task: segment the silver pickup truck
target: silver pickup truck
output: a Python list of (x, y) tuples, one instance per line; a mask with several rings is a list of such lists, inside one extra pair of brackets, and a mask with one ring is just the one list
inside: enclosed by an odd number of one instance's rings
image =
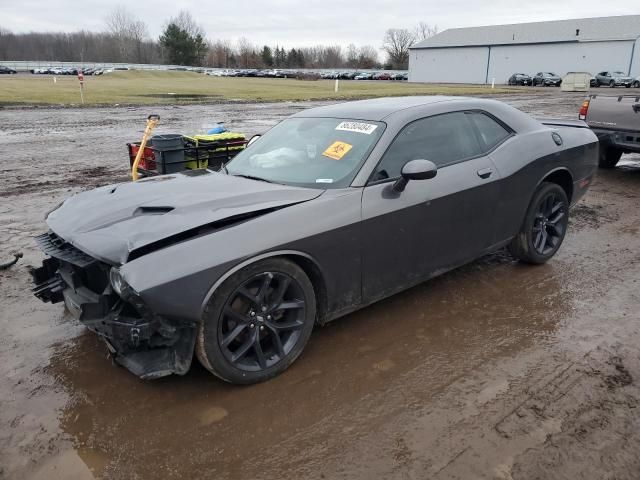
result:
[(640, 152), (640, 95), (618, 95), (614, 96), (598, 95), (592, 95), (585, 99), (580, 110), (579, 119), (585, 121), (598, 137), (600, 145), (599, 167), (604, 168), (615, 168), (623, 153)]

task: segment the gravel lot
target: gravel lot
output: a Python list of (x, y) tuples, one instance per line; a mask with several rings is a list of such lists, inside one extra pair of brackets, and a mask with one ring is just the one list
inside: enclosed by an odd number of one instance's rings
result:
[[(127, 108), (0, 110), (0, 262), (8, 260), (12, 251), (25, 252), (19, 264), (0, 274), (0, 479), (183, 478), (333, 478), (638, 479), (640, 460), (640, 156), (626, 155), (616, 170), (600, 172), (587, 197), (573, 210), (570, 230), (558, 255), (547, 266), (521, 266), (502, 251), (316, 330), (302, 358), (284, 374), (264, 384), (241, 388), (220, 383), (196, 363), (188, 375), (144, 383), (111, 363), (101, 342), (63, 312), (62, 305), (46, 305), (31, 296), (28, 268), (42, 261), (31, 237), (45, 230), (42, 214), (73, 192), (127, 179), (126, 141), (138, 140), (148, 113), (159, 113), (163, 120), (158, 132), (190, 132), (223, 120), (233, 129), (251, 134), (263, 131), (287, 115), (318, 103), (300, 103)], [(583, 95), (547, 90), (536, 95), (511, 95), (503, 99), (536, 116), (575, 118)]]

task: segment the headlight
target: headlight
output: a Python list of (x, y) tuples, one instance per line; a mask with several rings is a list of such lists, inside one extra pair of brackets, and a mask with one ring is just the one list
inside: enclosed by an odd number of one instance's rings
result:
[(121, 296), (123, 288), (127, 285), (123, 278), (118, 268), (112, 267), (110, 271), (110, 283), (114, 291)]

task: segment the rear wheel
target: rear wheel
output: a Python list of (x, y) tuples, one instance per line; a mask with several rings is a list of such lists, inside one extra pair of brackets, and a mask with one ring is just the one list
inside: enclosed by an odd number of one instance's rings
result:
[(200, 328), (196, 348), (197, 355), (202, 365), (220, 378), (230, 383), (245, 384), (257, 383), (273, 377), (288, 368), (302, 352), (311, 334), (315, 320), (316, 304), (313, 286), (303, 270), (294, 263), (284, 259), (275, 258), (261, 261), (247, 267), (229, 277), (213, 295), (206, 308)]
[(609, 169), (615, 168), (620, 159), (622, 154), (621, 150), (614, 147), (609, 146), (601, 144), (599, 152), (599, 164), (600, 168)]
[(541, 264), (546, 262), (553, 257), (562, 244), (568, 226), (569, 202), (566, 194), (563, 188), (554, 183), (543, 182), (536, 191), (530, 204), (520, 231), (508, 247), (511, 254), (518, 259), (526, 263)]
[(633, 84), (633, 87), (636, 88), (640, 88), (640, 80), (636, 80)]

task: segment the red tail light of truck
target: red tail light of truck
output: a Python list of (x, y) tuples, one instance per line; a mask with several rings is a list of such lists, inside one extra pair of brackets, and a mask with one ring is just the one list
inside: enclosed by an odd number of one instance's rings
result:
[(579, 119), (582, 120), (586, 120), (586, 118), (588, 111), (590, 100), (586, 98), (583, 102), (579, 112)]

